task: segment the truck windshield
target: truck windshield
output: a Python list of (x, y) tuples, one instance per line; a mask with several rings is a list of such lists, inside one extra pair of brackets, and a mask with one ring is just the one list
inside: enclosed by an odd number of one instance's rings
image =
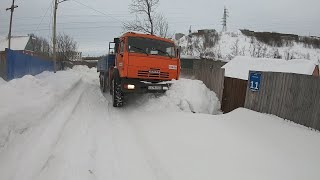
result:
[(128, 40), (128, 51), (132, 53), (138, 53), (150, 55), (157, 55), (162, 56), (171, 57), (171, 58), (176, 56), (175, 51), (175, 47), (173, 43), (157, 40), (145, 38), (135, 37), (129, 37)]

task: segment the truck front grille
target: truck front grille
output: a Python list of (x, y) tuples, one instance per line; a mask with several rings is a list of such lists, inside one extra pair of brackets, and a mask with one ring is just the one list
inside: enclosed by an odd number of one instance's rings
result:
[(169, 77), (169, 73), (167, 72), (161, 72), (160, 69), (152, 69), (148, 70), (139, 70), (138, 73), (138, 77), (154, 78), (161, 78), (168, 79)]

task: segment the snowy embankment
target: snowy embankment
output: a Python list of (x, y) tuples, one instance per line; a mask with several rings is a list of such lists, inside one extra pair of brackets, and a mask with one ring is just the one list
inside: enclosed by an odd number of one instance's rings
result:
[(110, 94), (101, 94), (96, 70), (78, 66), (71, 70), (54, 74), (46, 72), (34, 77), (29, 76), (0, 85), (0, 133), (2, 133), (0, 151), (0, 180), (49, 180), (70, 179), (85, 180), (90, 179), (121, 180), (125, 179), (140, 180), (156, 180), (233, 179), (253, 180), (260, 179), (279, 179), (283, 180), (300, 179), (316, 180), (320, 178), (318, 171), (320, 167), (320, 133), (311, 130), (276, 117), (263, 114), (244, 109), (238, 109), (228, 114), (220, 115), (210, 115), (219, 113), (218, 109), (219, 105), (214, 93), (205, 88), (202, 82), (184, 79), (174, 82), (170, 90), (165, 95), (143, 95), (130, 97), (127, 105), (123, 108), (113, 108)]
[[(320, 49), (309, 48), (304, 46), (302, 43), (292, 42), (292, 44), (287, 46), (277, 47), (271, 46), (259, 41), (255, 37), (251, 37), (245, 36), (241, 31), (234, 32), (224, 32), (219, 35), (217, 42), (214, 46), (203, 48), (204, 37), (193, 35), (190, 41), (188, 36), (185, 36), (176, 42), (178, 45), (182, 47), (182, 54), (185, 56), (191, 56), (199, 57), (201, 52), (209, 55), (201, 55), (204, 57), (224, 60), (228, 61), (232, 59), (237, 56), (245, 56), (265, 58), (273, 58), (278, 55), (282, 59), (307, 59), (320, 64)], [(193, 50), (188, 50), (188, 45)], [(212, 37), (211, 40), (215, 40), (216, 37)]]
[(10, 137), (16, 133), (22, 133), (26, 130), (33, 124), (41, 123), (41, 118), (51, 111), (54, 106), (71, 92), (80, 81), (80, 76), (71, 72), (60, 72), (55, 75), (49, 72), (45, 72), (36, 76), (27, 75), (22, 78), (6, 82), (0, 84), (0, 148), (6, 145), (6, 141), (9, 141)]

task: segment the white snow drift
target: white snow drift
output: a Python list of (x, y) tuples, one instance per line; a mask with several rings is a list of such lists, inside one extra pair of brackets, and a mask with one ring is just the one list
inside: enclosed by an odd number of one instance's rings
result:
[(281, 59), (258, 58), (247, 57), (241, 56), (237, 56), (221, 68), (225, 68), (225, 76), (228, 77), (236, 78), (246, 80), (248, 80), (249, 71), (256, 71), (277, 72), (294, 73), (299, 74), (312, 75), (314, 70), (315, 70), (316, 64), (310, 60), (300, 59), (285, 60)]
[(100, 92), (96, 70), (82, 67), (77, 67), (71, 70), (55, 74), (46, 72), (34, 77), (28, 76), (6, 83), (0, 87), (0, 180), (60, 180), (64, 179), (85, 180), (89, 179), (120, 180), (126, 179), (137, 180), (170, 179), (174, 180), (215, 179), (241, 179), (245, 180), (268, 179), (279, 179), (284, 180), (301, 179), (316, 180), (320, 178), (318, 171), (320, 167), (320, 133), (275, 117), (243, 109), (238, 109), (228, 114), (222, 115), (209, 115), (218, 112), (219, 103), (213, 92), (208, 91), (201, 82), (183, 79), (174, 82), (170, 90), (165, 95), (152, 95), (132, 96), (125, 108), (112, 108), (111, 95)]

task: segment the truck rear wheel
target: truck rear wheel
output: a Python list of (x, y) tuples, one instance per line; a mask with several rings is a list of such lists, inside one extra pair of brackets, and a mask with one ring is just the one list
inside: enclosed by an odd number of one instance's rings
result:
[(101, 73), (99, 77), (100, 77), (100, 88), (103, 93), (106, 92), (107, 86), (107, 81), (106, 77), (104, 73)]
[(112, 95), (113, 107), (122, 107), (123, 105), (123, 100), (124, 98), (123, 93), (121, 89), (121, 85), (120, 78), (115, 78), (117, 77), (113, 78), (112, 83)]

